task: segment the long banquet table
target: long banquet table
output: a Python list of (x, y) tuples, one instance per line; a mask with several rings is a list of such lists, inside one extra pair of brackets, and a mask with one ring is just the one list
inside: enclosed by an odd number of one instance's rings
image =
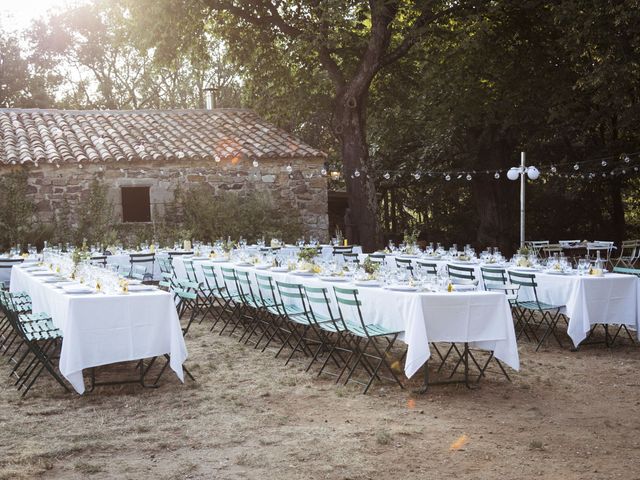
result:
[(125, 295), (100, 293), (88, 294), (68, 294), (55, 287), (55, 283), (45, 283), (41, 277), (33, 275), (22, 267), (13, 267), (10, 288), (12, 292), (26, 291), (32, 298), (32, 309), (34, 313), (45, 312), (50, 315), (54, 324), (64, 333), (59, 364), (59, 370), (79, 394), (85, 393), (82, 369), (121, 362), (149, 358), (170, 354), (170, 367), (183, 382), (182, 365), (188, 356), (180, 324), (171, 294), (160, 290), (132, 292)]
[[(404, 370), (407, 377), (412, 377), (430, 357), (429, 343), (434, 342), (469, 342), (471, 347), (493, 351), (495, 356), (514, 369), (519, 370), (519, 357), (510, 307), (504, 294), (495, 292), (401, 292), (378, 287), (357, 287), (362, 304), (362, 311), (365, 321), (377, 323), (394, 330), (404, 331), (399, 338), (408, 346)], [(277, 281), (327, 287), (331, 292), (334, 285), (349, 287), (355, 285), (345, 282), (324, 281), (317, 277), (301, 276), (288, 272), (276, 272), (256, 269), (250, 266), (238, 266), (230, 262), (193, 261), (198, 281), (205, 282), (201, 265), (211, 265), (218, 269), (223, 266), (254, 272), (268, 273)], [(173, 265), (177, 278), (187, 278), (182, 258), (174, 258)]]
[[(396, 258), (410, 258), (414, 267), (418, 260), (436, 264), (438, 270), (444, 270), (448, 264), (473, 268), (475, 277), (479, 282), (478, 287), (483, 289), (481, 266), (505, 268), (535, 275), (539, 300), (552, 305), (563, 305), (561, 312), (567, 316), (569, 320), (567, 332), (576, 347), (586, 339), (593, 325), (599, 324), (616, 325), (625, 325), (635, 330), (640, 341), (640, 279), (634, 276), (615, 273), (607, 273), (601, 277), (587, 275), (546, 273), (538, 269), (510, 267), (493, 264), (482, 265), (477, 262), (465, 262), (404, 256), (386, 255), (385, 262), (394, 266)], [(534, 299), (533, 289), (523, 288), (518, 297), (523, 301)]]

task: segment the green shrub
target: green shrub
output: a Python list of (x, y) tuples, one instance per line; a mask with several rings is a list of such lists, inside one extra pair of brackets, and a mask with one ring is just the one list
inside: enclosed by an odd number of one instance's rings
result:
[(209, 186), (201, 186), (180, 193), (184, 228), (190, 231), (194, 239), (206, 241), (229, 237), (236, 239), (242, 236), (251, 241), (257, 240), (260, 236), (264, 235), (266, 239), (277, 237), (292, 241), (299, 237), (303, 231), (302, 222), (298, 211), (292, 210), (283, 213), (282, 207), (275, 202), (268, 192), (256, 192), (245, 194), (239, 194), (231, 192), (215, 195)]
[(27, 169), (22, 169), (0, 176), (0, 246), (3, 250), (18, 243), (25, 245), (29, 243), (34, 243), (31, 239), (31, 234), (36, 226), (35, 205), (28, 193), (28, 173)]

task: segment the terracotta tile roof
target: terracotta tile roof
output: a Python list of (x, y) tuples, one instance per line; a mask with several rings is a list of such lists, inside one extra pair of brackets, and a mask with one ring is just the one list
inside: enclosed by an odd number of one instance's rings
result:
[(0, 109), (0, 164), (55, 163), (79, 162), (154, 161), (185, 159), (223, 160), (238, 157), (261, 159), (268, 158), (282, 159), (324, 157), (324, 153), (305, 144), (292, 135), (265, 122), (251, 111), (238, 109), (192, 110), (82, 111), (27, 109)]

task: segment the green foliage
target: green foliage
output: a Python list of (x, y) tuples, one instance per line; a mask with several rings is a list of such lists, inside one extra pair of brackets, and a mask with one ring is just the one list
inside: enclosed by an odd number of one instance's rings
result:
[(215, 195), (210, 187), (204, 186), (181, 192), (181, 202), (183, 217), (183, 225), (192, 232), (194, 240), (212, 241), (218, 238), (238, 238), (242, 236), (253, 242), (263, 235), (267, 238), (276, 237), (292, 241), (302, 234), (302, 223), (298, 212), (293, 210), (284, 213), (282, 205), (278, 205), (268, 193), (251, 193), (244, 195), (228, 192)]
[(313, 247), (304, 247), (299, 250), (298, 255), (299, 260), (307, 262), (312, 263), (315, 258), (318, 254), (318, 252), (317, 248)]
[(104, 242), (111, 231), (114, 223), (113, 206), (107, 197), (108, 187), (103, 181), (94, 178), (84, 199), (77, 208), (77, 226), (73, 237), (76, 244), (81, 244), (85, 239), (90, 244)]
[(0, 246), (4, 249), (18, 243), (25, 245), (32, 242), (32, 234), (36, 225), (35, 206), (28, 194), (29, 188), (27, 181), (29, 172), (25, 169), (21, 169), (7, 174), (0, 177)]

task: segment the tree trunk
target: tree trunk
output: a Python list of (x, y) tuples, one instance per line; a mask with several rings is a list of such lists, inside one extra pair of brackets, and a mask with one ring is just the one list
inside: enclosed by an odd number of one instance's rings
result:
[(378, 221), (378, 206), (373, 173), (369, 174), (368, 155), (368, 149), (366, 139), (366, 93), (357, 97), (344, 95), (338, 98), (335, 115), (337, 135), (341, 143), (341, 150), (351, 221), (353, 225), (352, 233), (353, 237), (348, 239), (352, 243), (358, 243), (362, 245), (364, 251), (371, 252), (380, 247), (382, 243)]

